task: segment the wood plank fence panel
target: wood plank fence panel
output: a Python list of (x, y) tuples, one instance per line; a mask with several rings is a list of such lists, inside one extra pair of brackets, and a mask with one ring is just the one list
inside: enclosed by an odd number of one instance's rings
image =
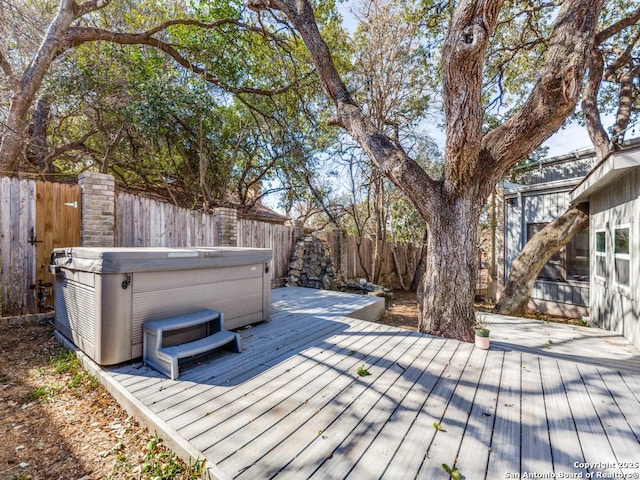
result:
[(273, 252), (273, 258), (271, 266), (272, 278), (272, 283), (274, 286), (283, 284), (288, 273), (294, 242), (294, 229), (289, 226), (243, 218), (239, 218), (237, 235), (238, 245), (242, 247), (271, 248)]
[[(41, 291), (39, 287), (41, 283), (53, 285), (55, 281), (54, 277), (49, 271), (49, 266), (51, 254), (54, 248), (63, 248), (80, 246), (82, 242), (82, 188), (78, 185), (65, 184), (37, 181), (35, 185), (35, 218), (27, 218), (27, 223), (35, 227), (35, 236), (30, 234), (34, 241), (35, 282), (38, 286), (36, 293), (38, 297), (38, 307), (40, 311), (53, 307), (53, 291), (52, 287), (46, 287)], [(43, 297), (46, 293), (48, 298)]]
[(117, 197), (116, 210), (117, 231), (116, 240), (117, 246), (129, 247), (142, 246), (154, 247), (159, 246), (175, 247), (190, 246), (214, 246), (218, 244), (217, 239), (218, 223), (214, 215), (209, 215), (199, 211), (195, 211), (136, 195), (120, 192)]
[(34, 312), (35, 302), (33, 293), (29, 287), (35, 283), (35, 256), (34, 247), (29, 242), (31, 235), (30, 229), (35, 227), (35, 181), (3, 177), (0, 182), (0, 224), (2, 228), (0, 235), (0, 293), (0, 312), (2, 316), (10, 316), (26, 314)]

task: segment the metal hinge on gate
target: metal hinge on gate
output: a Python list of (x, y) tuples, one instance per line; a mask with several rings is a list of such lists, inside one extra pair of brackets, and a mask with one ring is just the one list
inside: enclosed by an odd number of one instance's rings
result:
[(36, 243), (43, 243), (43, 241), (37, 239), (34, 230), (33, 226), (30, 230), (30, 239), (27, 241), (33, 246), (35, 246)]

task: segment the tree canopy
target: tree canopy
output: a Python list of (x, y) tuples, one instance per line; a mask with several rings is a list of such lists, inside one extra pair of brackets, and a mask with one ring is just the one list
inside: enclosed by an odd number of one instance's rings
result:
[[(228, 200), (250, 205), (271, 187), (285, 191), (288, 204), (298, 196), (327, 208), (326, 188), (316, 170), (339, 143), (356, 145), (364, 155), (356, 158), (374, 192), (378, 236), (385, 233), (390, 189), (403, 193), (427, 229), (427, 270), (418, 291), (422, 331), (470, 339), (475, 284), (477, 227), (487, 198), (509, 169), (531, 154), (573, 114), (582, 96), (583, 111), (597, 120), (599, 113), (614, 108), (619, 118), (611, 141), (618, 137), (637, 113), (638, 67), (637, 54), (639, 7), (632, 1), (573, 0), (542, 2), (527, 0), (422, 0), (418, 1), (362, 0), (354, 13), (361, 22), (351, 37), (343, 28), (334, 1), (276, 0), (162, 2), (147, 3), (121, 0), (62, 0), (57, 8), (40, 0), (16, 3), (0, 0), (0, 69), (5, 79), (0, 90), (0, 171), (75, 172), (88, 168), (113, 172), (123, 186), (165, 189), (176, 201), (207, 205)], [(443, 168), (433, 172), (421, 160), (429, 137), (444, 128)]]

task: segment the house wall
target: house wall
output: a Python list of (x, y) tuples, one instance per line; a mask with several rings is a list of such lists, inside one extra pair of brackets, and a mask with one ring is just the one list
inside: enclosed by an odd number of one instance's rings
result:
[[(523, 249), (527, 239), (527, 223), (548, 223), (562, 215), (569, 205), (569, 193), (574, 184), (561, 188), (550, 190), (542, 186), (540, 190), (517, 193), (505, 191), (505, 204), (504, 208), (505, 222), (505, 265), (504, 280), (506, 283), (513, 262)], [(587, 315), (589, 302), (589, 284), (585, 282), (560, 282), (537, 280), (534, 286), (528, 307), (536, 312), (575, 318)]]
[[(597, 326), (620, 333), (640, 348), (640, 167), (637, 167), (601, 191), (592, 195), (590, 199), (590, 238), (591, 260), (591, 294), (590, 298), (591, 322)], [(614, 284), (613, 251), (614, 226), (628, 224), (630, 228), (630, 288), (626, 289)], [(595, 274), (595, 232), (602, 229), (606, 232), (607, 248), (606, 262), (608, 272), (604, 279), (597, 278)]]

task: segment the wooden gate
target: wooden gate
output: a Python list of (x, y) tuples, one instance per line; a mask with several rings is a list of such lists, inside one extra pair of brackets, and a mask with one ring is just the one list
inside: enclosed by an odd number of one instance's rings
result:
[(49, 307), (53, 307), (52, 287), (54, 280), (48, 269), (52, 249), (60, 247), (81, 246), (81, 202), (82, 190), (81, 186), (46, 182), (36, 182), (36, 219), (35, 226), (31, 229), (29, 242), (35, 247), (36, 257), (36, 282), (34, 286), (38, 311), (46, 311)]

